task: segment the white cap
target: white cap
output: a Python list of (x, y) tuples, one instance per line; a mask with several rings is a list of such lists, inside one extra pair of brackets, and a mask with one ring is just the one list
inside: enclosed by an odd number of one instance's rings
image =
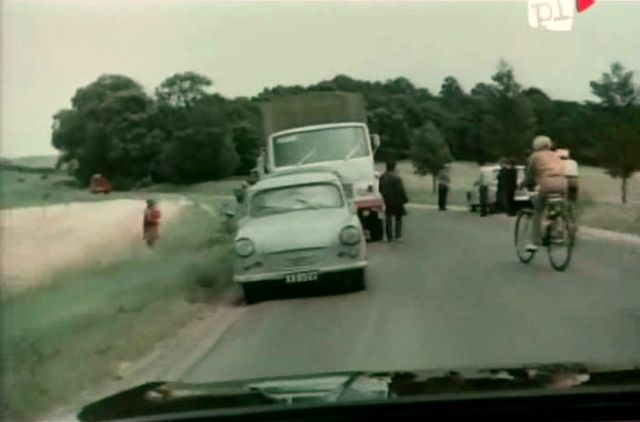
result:
[(545, 149), (550, 149), (552, 146), (552, 142), (551, 140), (548, 136), (542, 135), (538, 136), (536, 136), (533, 140), (532, 147), (535, 151), (539, 151)]

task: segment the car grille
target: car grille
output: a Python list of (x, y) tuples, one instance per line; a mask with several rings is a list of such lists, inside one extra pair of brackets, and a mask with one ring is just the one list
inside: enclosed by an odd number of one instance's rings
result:
[(312, 266), (318, 262), (320, 257), (319, 250), (306, 250), (304, 251), (290, 251), (275, 253), (270, 256), (271, 265), (276, 268), (294, 268)]

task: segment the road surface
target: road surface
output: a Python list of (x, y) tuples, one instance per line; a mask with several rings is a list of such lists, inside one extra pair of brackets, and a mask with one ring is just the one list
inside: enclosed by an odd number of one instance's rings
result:
[(567, 361), (616, 362), (640, 361), (640, 247), (581, 238), (569, 269), (563, 273), (552, 271), (545, 253), (540, 253), (530, 265), (523, 265), (517, 260), (512, 244), (513, 219), (496, 216), (481, 219), (476, 213), (412, 210), (405, 223), (405, 242), (369, 244), (368, 286), (366, 291), (351, 294), (270, 301), (251, 306), (183, 377), (184, 381), (199, 382), (348, 370), (385, 370), (507, 365)]

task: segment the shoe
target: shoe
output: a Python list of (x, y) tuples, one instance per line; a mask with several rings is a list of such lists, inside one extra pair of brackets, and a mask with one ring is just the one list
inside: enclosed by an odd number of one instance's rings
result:
[(395, 239), (399, 242), (403, 242), (403, 238), (401, 237), (399, 237)]
[(525, 246), (525, 250), (528, 252), (535, 252), (538, 250), (538, 246), (534, 244), (530, 243)]
[(387, 238), (386, 240), (385, 238), (385, 243), (390, 243), (394, 240), (392, 239)]

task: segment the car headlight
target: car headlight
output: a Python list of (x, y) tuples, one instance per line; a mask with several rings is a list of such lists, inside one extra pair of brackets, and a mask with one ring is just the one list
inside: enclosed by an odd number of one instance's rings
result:
[(341, 242), (346, 245), (355, 245), (359, 243), (361, 238), (360, 230), (354, 226), (347, 226), (342, 229), (339, 236)]
[(254, 242), (247, 238), (242, 238), (237, 240), (234, 244), (234, 249), (237, 255), (241, 257), (247, 257), (251, 255), (255, 252), (255, 247)]

